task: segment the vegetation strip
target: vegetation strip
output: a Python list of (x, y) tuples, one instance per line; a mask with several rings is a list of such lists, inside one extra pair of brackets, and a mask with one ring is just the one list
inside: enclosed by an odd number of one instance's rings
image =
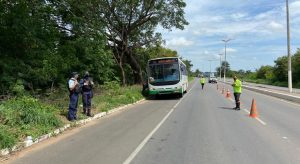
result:
[[(39, 142), (49, 137), (49, 133), (52, 132), (51, 136), (58, 134), (69, 126), (70, 122), (65, 118), (68, 111), (68, 96), (67, 91), (62, 90), (58, 90), (58, 93), (54, 92), (50, 95), (46, 96), (39, 96), (39, 99), (33, 97), (28, 95), (12, 98), (6, 101), (0, 103), (0, 150), (2, 150), (1, 154), (6, 154), (10, 151), (15, 151), (20, 149), (24, 145), (22, 144), (29, 145), (35, 142)], [(94, 97), (92, 101), (92, 113), (96, 114), (95, 118), (104, 114), (102, 113), (110, 113), (121, 106), (134, 103), (144, 98), (141, 92), (141, 86), (137, 85), (122, 87), (116, 82), (107, 82), (103, 85), (94, 89)], [(82, 103), (80, 98), (77, 115), (77, 119), (81, 121), (76, 125), (81, 124), (91, 119), (81, 113), (82, 111)]]
[(111, 110), (106, 112), (102, 112), (95, 115), (93, 117), (77, 121), (73, 123), (64, 125), (64, 126), (53, 131), (47, 134), (41, 136), (35, 139), (30, 138), (32, 137), (27, 137), (25, 141), (18, 144), (9, 149), (9, 148), (2, 149), (1, 151), (1, 155), (4, 156), (9, 154), (13, 152), (22, 150), (24, 148), (29, 147), (35, 144), (43, 141), (50, 138), (50, 137), (55, 136), (59, 134), (72, 127), (78, 126), (79, 125), (83, 125), (87, 123), (100, 118), (122, 110), (129, 106), (137, 104), (145, 100), (146, 99), (142, 99), (134, 103), (125, 105)]

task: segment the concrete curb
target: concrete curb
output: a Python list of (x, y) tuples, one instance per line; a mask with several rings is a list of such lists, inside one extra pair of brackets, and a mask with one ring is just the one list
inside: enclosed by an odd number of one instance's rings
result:
[[(298, 103), (300, 104), (300, 97), (298, 96), (291, 95), (283, 93), (281, 93), (273, 91), (267, 89), (263, 89), (255, 87), (244, 85), (243, 84), (243, 89), (245, 89), (260, 93), (274, 97), (275, 97), (286, 100), (293, 102)], [(226, 82), (225, 83), (226, 84), (230, 84), (232, 83)], [(225, 82), (221, 82), (223, 83)]]
[(23, 150), (23, 149), (46, 140), (54, 136), (56, 136), (70, 128), (86, 124), (94, 120), (110, 115), (114, 113), (122, 110), (130, 106), (143, 102), (146, 99), (142, 99), (133, 103), (118, 107), (107, 112), (103, 112), (96, 114), (92, 117), (85, 119), (76, 121), (76, 122), (64, 125), (64, 126), (55, 130), (54, 131), (34, 139), (30, 136), (27, 137), (25, 141), (21, 142), (9, 149), (8, 148), (0, 150), (0, 157), (8, 155), (14, 152)]

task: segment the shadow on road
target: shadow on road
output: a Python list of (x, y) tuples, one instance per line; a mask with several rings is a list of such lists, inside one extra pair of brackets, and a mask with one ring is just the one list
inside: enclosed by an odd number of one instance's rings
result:
[(147, 96), (146, 99), (149, 100), (177, 100), (181, 98), (179, 96), (174, 94), (169, 94), (171, 95), (155, 95)]
[(234, 110), (235, 112), (235, 109), (234, 108), (226, 107), (219, 107), (219, 109)]

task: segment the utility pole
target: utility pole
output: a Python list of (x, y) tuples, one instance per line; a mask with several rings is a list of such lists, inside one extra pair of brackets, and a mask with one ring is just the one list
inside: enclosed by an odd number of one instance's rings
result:
[[(209, 76), (213, 75), (212, 74), (211, 69), (211, 62), (214, 61), (219, 61), (217, 60), (208, 60), (210, 63), (210, 75)], [(215, 76), (215, 75), (214, 74), (214, 76)]]
[(211, 61), (213, 60), (209, 60), (210, 64), (210, 76), (211, 74)]
[(289, 4), (288, 0), (286, 0), (286, 13), (287, 19), (286, 17), (287, 21), (287, 44), (288, 60), (288, 84), (289, 92), (292, 93), (292, 70), (291, 61), (290, 46), (290, 32), (289, 17)]
[(222, 41), (224, 42), (225, 46), (225, 61), (224, 65), (225, 63), (224, 68), (224, 82), (226, 82), (226, 66), (227, 68), (226, 64), (227, 60), (226, 62), (226, 53), (227, 43), (231, 40), (233, 39), (226, 39), (228, 40), (223, 39)]
[(220, 69), (219, 70), (220, 76), (219, 77), (221, 81), (221, 75), (222, 67), (222, 63), (221, 58), (223, 54), (219, 54), (220, 58)]

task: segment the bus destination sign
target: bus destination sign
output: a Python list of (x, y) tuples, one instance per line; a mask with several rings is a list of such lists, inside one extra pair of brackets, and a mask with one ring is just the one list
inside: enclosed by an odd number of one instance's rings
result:
[(169, 59), (164, 59), (152, 60), (148, 63), (151, 64), (164, 64), (173, 63), (177, 63), (178, 61), (178, 59), (176, 58), (167, 58)]

